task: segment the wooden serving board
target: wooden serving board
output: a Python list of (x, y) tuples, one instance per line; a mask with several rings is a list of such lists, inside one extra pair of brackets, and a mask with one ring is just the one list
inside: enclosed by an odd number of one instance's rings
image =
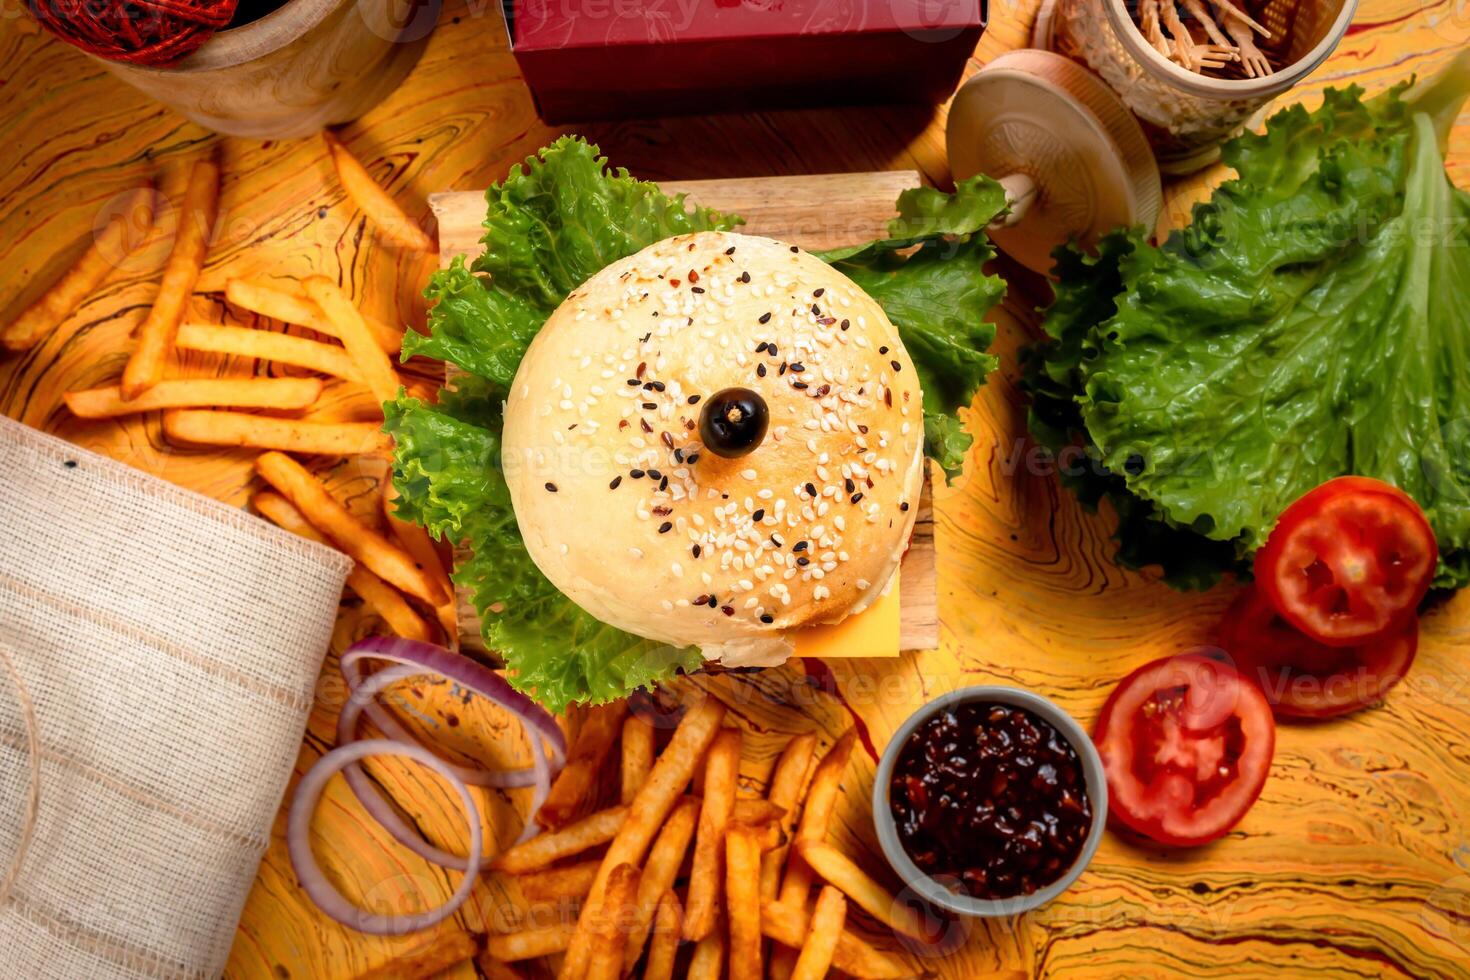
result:
[[(884, 236), (898, 194), (923, 182), (917, 171), (884, 172), (665, 182), (659, 185), (668, 194), (687, 194), (689, 202), (745, 217), (741, 231), (775, 238), (815, 250), (858, 243)], [(939, 633), (932, 487), (927, 473), (909, 550), (903, 561), (900, 582), (900, 649), (925, 650), (939, 646)], [(454, 192), (431, 195), (429, 201), (438, 223), (441, 264), (446, 265), (456, 256), (476, 257), (484, 250), (480, 243), (485, 212), (485, 192)], [(480, 619), (465, 588), (456, 593), (461, 648), (485, 653)]]

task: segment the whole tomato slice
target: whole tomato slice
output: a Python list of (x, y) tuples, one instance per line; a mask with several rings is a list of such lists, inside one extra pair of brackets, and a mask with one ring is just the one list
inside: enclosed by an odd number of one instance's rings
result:
[(1302, 496), (1284, 511), (1264, 546), (1257, 551), (1253, 566), (1259, 589), (1286, 621), (1313, 639), (1328, 645), (1347, 646), (1390, 631), (1413, 615), (1430, 587), (1438, 558), (1436, 537), (1426, 517), (1411, 497), (1394, 486), (1371, 478), (1349, 476), (1331, 480)]
[(1316, 642), (1287, 623), (1254, 586), (1243, 591), (1226, 613), (1219, 629), (1219, 644), (1233, 657), (1238, 671), (1259, 685), (1279, 717), (1324, 718), (1345, 714), (1377, 701), (1407, 673), (1417, 651), (1418, 621), (1415, 617), (1383, 634), (1353, 646), (1335, 647)]
[(1094, 734), (1108, 780), (1110, 815), (1121, 824), (1155, 840), (1177, 846), (1194, 846), (1218, 839), (1234, 827), (1260, 795), (1274, 752), (1275, 727), (1271, 709), (1262, 692), (1220, 657), (1202, 651), (1160, 659), (1139, 668), (1122, 681), (1107, 699)]

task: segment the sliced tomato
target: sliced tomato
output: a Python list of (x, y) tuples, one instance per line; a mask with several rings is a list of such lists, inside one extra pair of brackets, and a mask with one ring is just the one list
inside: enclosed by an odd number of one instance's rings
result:
[(1418, 621), (1416, 616), (1387, 633), (1352, 646), (1332, 647), (1315, 641), (1288, 624), (1254, 586), (1242, 591), (1225, 615), (1219, 630), (1219, 644), (1232, 656), (1238, 671), (1259, 685), (1279, 717), (1326, 718), (1347, 713), (1377, 701), (1407, 673), (1417, 651)]
[(1121, 824), (1158, 841), (1177, 846), (1194, 846), (1220, 838), (1239, 822), (1261, 793), (1274, 752), (1275, 727), (1271, 709), (1261, 691), (1239, 674), (1221, 655), (1196, 652), (1153, 661), (1133, 672), (1118, 685), (1105, 704), (1093, 736), (1107, 773), (1110, 815)]
[(1371, 478), (1349, 476), (1331, 480), (1302, 496), (1284, 511), (1264, 546), (1258, 550), (1253, 565), (1260, 590), (1286, 621), (1316, 641), (1333, 646), (1348, 646), (1395, 629), (1413, 615), (1430, 587), (1438, 558), (1436, 537), (1425, 515), (1410, 496), (1392, 485)]

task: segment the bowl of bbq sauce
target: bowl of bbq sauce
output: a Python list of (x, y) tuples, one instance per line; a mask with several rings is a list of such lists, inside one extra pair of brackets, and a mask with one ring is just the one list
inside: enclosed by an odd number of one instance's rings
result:
[(934, 905), (962, 915), (989, 917), (1019, 914), (1046, 903), (1072, 885), (1090, 861), (1101, 839), (1108, 807), (1106, 781), (1099, 755), (1085, 731), (1067, 714), (1046, 698), (1014, 688), (979, 686), (951, 692), (920, 709), (897, 730), (880, 760), (874, 786), (874, 815), (880, 844), (890, 864), (914, 891)]

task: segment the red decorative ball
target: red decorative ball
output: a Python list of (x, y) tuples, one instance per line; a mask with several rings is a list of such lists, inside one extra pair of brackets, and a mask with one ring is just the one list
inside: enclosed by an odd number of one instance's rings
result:
[(226, 26), (233, 16), (238, 0), (26, 0), (29, 8), (40, 24), (57, 36), (83, 50), (102, 58), (155, 67), (173, 64), (199, 48), (218, 30)]

